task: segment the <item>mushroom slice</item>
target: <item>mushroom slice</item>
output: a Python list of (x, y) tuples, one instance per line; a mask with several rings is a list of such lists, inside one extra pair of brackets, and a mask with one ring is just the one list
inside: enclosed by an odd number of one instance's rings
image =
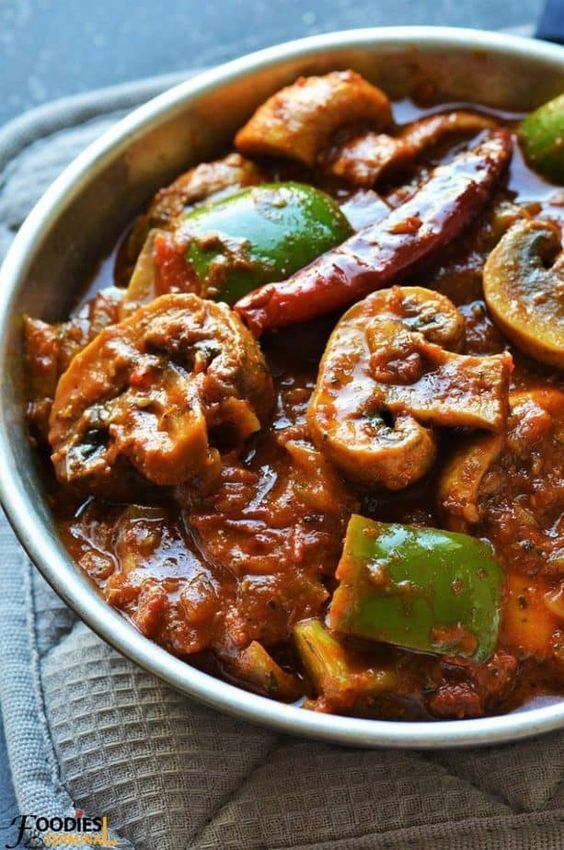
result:
[(382, 127), (391, 123), (391, 113), (389, 100), (381, 90), (353, 71), (342, 71), (334, 71), (323, 76), (300, 77), (294, 84), (280, 90), (263, 103), (235, 137), (235, 144), (242, 153), (250, 156), (265, 155), (296, 159), (311, 167), (315, 165), (319, 154), (329, 143), (332, 136), (337, 129), (360, 122)]
[(96, 295), (67, 320), (59, 323), (50, 324), (28, 316), (24, 317), (24, 335), (27, 366), (26, 376), (28, 381), (30, 398), (27, 406), (26, 415), (34, 435), (43, 444), (47, 443), (48, 422), (53, 399), (59, 378), (68, 367), (73, 357), (79, 352), (104, 328), (119, 321), (122, 291), (114, 287), (108, 287), (98, 291)]
[(225, 305), (206, 301), (193, 294), (169, 294), (156, 299), (120, 323), (104, 330), (74, 359), (58, 383), (51, 413), (49, 439), (53, 451), (52, 459), (58, 479), (87, 491), (119, 500), (135, 478), (132, 473), (157, 485), (173, 485), (205, 472), (217, 461), (217, 451), (210, 446), (210, 431), (222, 434), (222, 442), (236, 445), (260, 428), (260, 422), (269, 412), (273, 402), (272, 382), (266, 363), (252, 335)]
[(452, 303), (444, 295), (419, 287), (395, 287), (374, 293), (352, 307), (342, 318), (331, 335), (321, 362), (317, 383), (308, 410), (308, 423), (314, 442), (348, 477), (366, 484), (377, 484), (396, 490), (413, 483), (428, 471), (436, 456), (436, 437), (431, 426), (467, 426), (502, 432), (505, 423), (507, 391), (512, 360), (505, 354), (482, 358), (454, 353), (463, 343), (464, 321)]
[(506, 568), (532, 575), (540, 573), (550, 576), (564, 575), (564, 548), (562, 544), (564, 528), (564, 392), (551, 386), (510, 393), (506, 438), (487, 435), (467, 442), (457, 448), (442, 470), (438, 485), (438, 499), (444, 525), (450, 530), (468, 532), (490, 539)]
[(444, 466), (439, 481), (438, 500), (446, 526), (451, 531), (466, 533), (479, 520), (478, 501), (482, 480), (492, 464), (499, 455), (503, 447), (503, 437), (494, 435), (478, 435), (457, 448)]
[(396, 136), (369, 130), (350, 136), (342, 143), (334, 145), (328, 155), (324, 168), (331, 174), (357, 186), (370, 187), (380, 178), (392, 172), (409, 166), (429, 147), (438, 143), (444, 136), (476, 133), (496, 126), (496, 122), (478, 113), (466, 111), (456, 111), (447, 113), (428, 116), (405, 126)]
[(484, 270), (484, 290), (486, 302), (493, 319), (512, 342), (531, 357), (544, 363), (564, 369), (564, 253), (561, 247), (561, 234), (557, 225), (549, 221), (519, 221), (509, 230), (488, 257)]

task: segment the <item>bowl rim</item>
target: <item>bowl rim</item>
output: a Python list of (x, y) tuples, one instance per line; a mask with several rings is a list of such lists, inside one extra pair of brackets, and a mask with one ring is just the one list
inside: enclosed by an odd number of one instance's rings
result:
[[(320, 714), (253, 694), (192, 667), (143, 636), (101, 598), (69, 556), (61, 542), (54, 539), (26, 493), (10, 444), (4, 409), (0, 421), (0, 499), (9, 520), (25, 551), (55, 591), (91, 629), (126, 657), (191, 698), (235, 717), (275, 728), (281, 732), (354, 746), (377, 747), (436, 748), (502, 743), (564, 727), (564, 701), (503, 715), (475, 719), (426, 722), (400, 722)], [(564, 66), (564, 47), (511, 35), (457, 28), (408, 26), (346, 30), (294, 40), (246, 55), (199, 74), (156, 96), (127, 115), (85, 149), (50, 186), (27, 217), (11, 245), (0, 271), (0, 368), (9, 369), (5, 345), (15, 297), (29, 269), (38, 237), (52, 224), (89, 181), (92, 166), (114, 158), (149, 127), (180, 112), (192, 98), (254, 72), (290, 59), (316, 55), (337, 48), (400, 46), (412, 43), (418, 46), (487, 50), (498, 54), (545, 60)]]

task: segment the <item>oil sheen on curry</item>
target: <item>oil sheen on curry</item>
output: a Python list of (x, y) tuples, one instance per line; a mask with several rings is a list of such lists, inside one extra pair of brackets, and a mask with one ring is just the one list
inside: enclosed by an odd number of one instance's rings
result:
[(564, 251), (564, 94), (527, 116), (497, 113), (477, 105), (390, 103), (384, 92), (351, 70), (299, 79), (267, 99), (235, 135), (233, 151), (215, 161), (198, 164), (158, 192), (114, 252), (114, 274), (100, 273), (71, 318), (54, 325), (25, 317), (29, 385), (28, 416), (32, 438), (49, 462), (51, 499), (65, 546), (106, 600), (147, 637), (186, 661), (249, 690), (311, 710), (390, 719), (460, 719), (507, 712), (528, 702), (564, 695)]

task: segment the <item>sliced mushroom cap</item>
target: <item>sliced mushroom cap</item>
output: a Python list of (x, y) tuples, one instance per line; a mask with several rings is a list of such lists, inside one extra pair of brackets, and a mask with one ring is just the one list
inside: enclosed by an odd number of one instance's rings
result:
[(393, 136), (385, 133), (378, 133), (372, 130), (360, 132), (333, 146), (326, 159), (325, 169), (334, 176), (342, 178), (354, 185), (370, 188), (381, 177), (410, 165), (429, 147), (438, 143), (445, 135), (470, 134), (497, 126), (493, 120), (477, 113), (466, 111), (454, 111), (447, 113), (428, 116), (405, 126), (398, 134)]
[(426, 147), (437, 144), (445, 135), (477, 133), (486, 129), (491, 129), (497, 126), (498, 122), (491, 118), (480, 113), (466, 110), (455, 110), (447, 112), (431, 115), (413, 122), (403, 128), (401, 135), (415, 150), (417, 154), (421, 153)]
[(99, 290), (95, 297), (82, 306), (78, 312), (66, 321), (51, 324), (24, 316), (24, 335), (28, 385), (30, 398), (26, 413), (33, 435), (43, 444), (47, 443), (49, 417), (53, 399), (59, 378), (68, 367), (72, 359), (104, 328), (119, 321), (122, 291), (114, 286)]
[(507, 232), (489, 256), (484, 269), (484, 291), (487, 304), (493, 319), (509, 339), (524, 352), (539, 361), (564, 369), (564, 253), (561, 247), (561, 234), (557, 225), (549, 221), (519, 221)]
[(551, 576), (564, 574), (564, 551), (562, 547), (564, 512), (564, 391), (549, 386), (510, 393), (510, 408), (506, 437), (487, 435), (469, 440), (457, 448), (442, 470), (438, 485), (438, 502), (444, 525), (450, 530), (467, 532), (488, 537), (497, 549), (506, 567), (536, 575), (540, 572)]
[(165, 295), (138, 309), (132, 316), (100, 333), (72, 362), (59, 381), (51, 412), (49, 439), (53, 451), (52, 458), (58, 479), (89, 492), (119, 499), (131, 484), (131, 471), (157, 485), (173, 485), (206, 471), (218, 456), (210, 444), (211, 429), (236, 443), (260, 428), (260, 420), (267, 416), (273, 402), (272, 382), (266, 363), (252, 335), (225, 305), (206, 301), (193, 294)]
[(396, 287), (374, 293), (351, 308), (338, 323), (330, 338), (321, 362), (317, 383), (308, 410), (308, 423), (314, 442), (349, 478), (398, 490), (414, 482), (428, 471), (435, 458), (436, 441), (432, 425), (477, 427), (497, 432), (502, 430), (505, 422), (507, 389), (511, 370), (511, 358), (504, 354), (487, 357), (464, 356), (452, 352), (463, 344), (464, 320), (451, 302), (443, 295), (420, 287)]
[(294, 84), (277, 92), (258, 108), (256, 112), (235, 137), (235, 145), (243, 154), (275, 156), (299, 160), (309, 166), (314, 166), (322, 149), (328, 145), (332, 136), (338, 128), (360, 122), (381, 127), (391, 123), (391, 113), (389, 100), (381, 90), (352, 70), (331, 72), (323, 76), (300, 77)]
[(448, 530), (466, 533), (479, 521), (478, 502), (480, 487), (485, 474), (502, 450), (504, 442), (503, 437), (494, 435), (478, 435), (456, 449), (443, 468), (439, 481), (438, 498), (441, 514)]

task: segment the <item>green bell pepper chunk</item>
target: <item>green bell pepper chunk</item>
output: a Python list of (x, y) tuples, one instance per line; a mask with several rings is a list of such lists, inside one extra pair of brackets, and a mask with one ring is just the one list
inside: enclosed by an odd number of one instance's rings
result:
[(293, 632), (295, 644), (304, 668), (317, 694), (322, 695), (335, 707), (351, 706), (357, 699), (364, 697), (373, 697), (382, 693), (393, 691), (397, 685), (397, 674), (391, 669), (363, 666), (351, 660), (345, 648), (318, 619), (308, 619), (295, 624)]
[(207, 296), (233, 304), (244, 295), (266, 283), (283, 280), (325, 252), (344, 241), (352, 234), (352, 227), (336, 202), (330, 196), (311, 186), (293, 182), (268, 183), (248, 188), (228, 197), (202, 206), (184, 216), (179, 226), (179, 234), (188, 244), (186, 257)]
[(493, 558), (491, 546), (467, 535), (435, 529), (377, 522), (353, 514), (348, 526), (343, 552), (336, 574), (340, 584), (333, 596), (329, 616), (329, 626), (339, 633), (432, 653), (467, 656), (480, 663), (489, 658), (495, 648), (501, 620), (501, 600), (504, 577), (501, 569)]
[(526, 157), (532, 167), (541, 174), (553, 182), (564, 183), (564, 93), (554, 99), (541, 106), (522, 121), (519, 130), (522, 146)]
[(227, 669), (237, 678), (259, 693), (288, 702), (292, 702), (298, 699), (303, 692), (298, 677), (280, 667), (280, 666), (260, 643), (253, 640), (246, 648), (227, 665)]

